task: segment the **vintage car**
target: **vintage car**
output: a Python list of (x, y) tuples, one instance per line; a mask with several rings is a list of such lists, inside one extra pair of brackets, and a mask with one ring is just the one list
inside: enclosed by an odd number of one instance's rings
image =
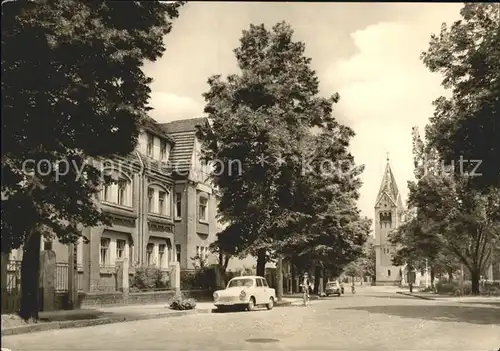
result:
[(326, 286), (325, 291), (326, 296), (334, 295), (341, 296), (341, 289), (340, 285), (338, 281), (329, 281), (331, 282), (327, 282)]
[(227, 289), (215, 291), (213, 295), (214, 301), (214, 305), (220, 310), (227, 309), (233, 307), (245, 309), (252, 311), (256, 305), (265, 305), (268, 310), (272, 309), (276, 300), (276, 296), (275, 289), (269, 287), (265, 278), (258, 276), (240, 276), (231, 279), (226, 288)]

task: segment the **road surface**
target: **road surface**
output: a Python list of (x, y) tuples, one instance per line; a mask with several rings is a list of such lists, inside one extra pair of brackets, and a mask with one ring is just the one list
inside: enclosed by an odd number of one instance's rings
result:
[(60, 330), (2, 337), (2, 346), (14, 351), (30, 350), (34, 351), (49, 350), (73, 351), (82, 350), (234, 350), (395, 350), (399, 351), (410, 350), (497, 351), (500, 347), (500, 306), (498, 302), (465, 303), (422, 300), (364, 287), (355, 296), (348, 293), (340, 298), (334, 297), (318, 301), (312, 301), (309, 307), (281, 307), (268, 311), (264, 309), (251, 312), (242, 312), (203, 314), (172, 318), (123, 323), (76, 329)]

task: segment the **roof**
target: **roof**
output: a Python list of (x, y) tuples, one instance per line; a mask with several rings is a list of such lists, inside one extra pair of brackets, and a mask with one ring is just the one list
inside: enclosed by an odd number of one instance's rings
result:
[(161, 124), (157, 123), (154, 119), (148, 116), (146, 116), (142, 118), (140, 122), (140, 126), (145, 130), (150, 132), (151, 133), (161, 137), (165, 138), (171, 142), (171, 143), (175, 143), (175, 141), (172, 137), (168, 135), (164, 129)]
[(388, 160), (385, 170), (379, 190), (376, 201), (377, 203), (384, 194), (387, 194), (392, 201), (396, 204), (401, 201), (399, 197), (399, 191), (389, 162)]
[(196, 131), (196, 126), (201, 124), (208, 123), (208, 119), (204, 117), (200, 118), (195, 118), (178, 120), (167, 123), (161, 124), (161, 125), (166, 132), (170, 134), (175, 133), (190, 131)]
[(172, 164), (174, 171), (187, 175), (187, 174), (191, 169), (192, 165), (191, 163), (195, 145), (197, 126), (208, 122), (208, 118), (194, 118), (190, 119), (186, 119), (174, 121), (168, 123), (164, 123), (160, 125), (164, 132), (168, 133), (173, 139), (176, 142), (170, 154), (170, 163)]
[(242, 276), (236, 276), (231, 279), (231, 280), (234, 279), (250, 279), (263, 278), (265, 278), (261, 276), (249, 275), (246, 275)]

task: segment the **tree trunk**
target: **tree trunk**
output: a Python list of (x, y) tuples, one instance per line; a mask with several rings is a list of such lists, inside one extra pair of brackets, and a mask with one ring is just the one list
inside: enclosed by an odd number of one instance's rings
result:
[(314, 290), (318, 295), (320, 292), (320, 288), (319, 290), (320, 282), (320, 278), (322, 275), (322, 270), (320, 266), (315, 266), (315, 270), (314, 277), (315, 275), (314, 286)]
[(326, 290), (327, 276), (327, 271), (325, 267), (322, 272), (323, 282), (322, 291), (325, 291)]
[(40, 257), (41, 235), (38, 231), (32, 231), (26, 241), (23, 250), (23, 255), (21, 267), (21, 296), (19, 316), (27, 322), (30, 318), (38, 322), (39, 302), (39, 285)]
[(291, 293), (293, 293), (297, 292), (296, 289), (296, 268), (293, 262), (293, 258), (292, 258), (290, 263), (291, 267)]
[(452, 267), (448, 267), (447, 269), (448, 273), (447, 271), (448, 275), (448, 282), (451, 283), (453, 279), (453, 269)]
[(434, 291), (434, 284), (435, 274), (435, 270), (431, 265), (430, 274), (430, 286)]
[(258, 251), (257, 260), (256, 275), (259, 276), (265, 277), (265, 273), (266, 255), (266, 251), (265, 249), (261, 249)]
[(470, 269), (472, 288), (471, 286), (471, 291), (472, 295), (479, 295), (480, 291), (479, 289), (480, 275), (480, 269), (475, 267), (471, 270)]
[(277, 285), (276, 296), (278, 301), (282, 301), (283, 295), (283, 268), (281, 255), (277, 260), (277, 271), (276, 269), (277, 278), (276, 276), (277, 281)]

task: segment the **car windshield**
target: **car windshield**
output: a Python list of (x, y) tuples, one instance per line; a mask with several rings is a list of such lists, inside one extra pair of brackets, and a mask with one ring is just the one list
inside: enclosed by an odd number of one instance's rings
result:
[(327, 286), (332, 287), (336, 287), (337, 285), (337, 283), (333, 282), (329, 282), (331, 283), (327, 283)]
[(228, 287), (228, 288), (237, 287), (252, 287), (253, 285), (253, 279), (247, 278), (245, 279), (234, 279), (229, 282)]

